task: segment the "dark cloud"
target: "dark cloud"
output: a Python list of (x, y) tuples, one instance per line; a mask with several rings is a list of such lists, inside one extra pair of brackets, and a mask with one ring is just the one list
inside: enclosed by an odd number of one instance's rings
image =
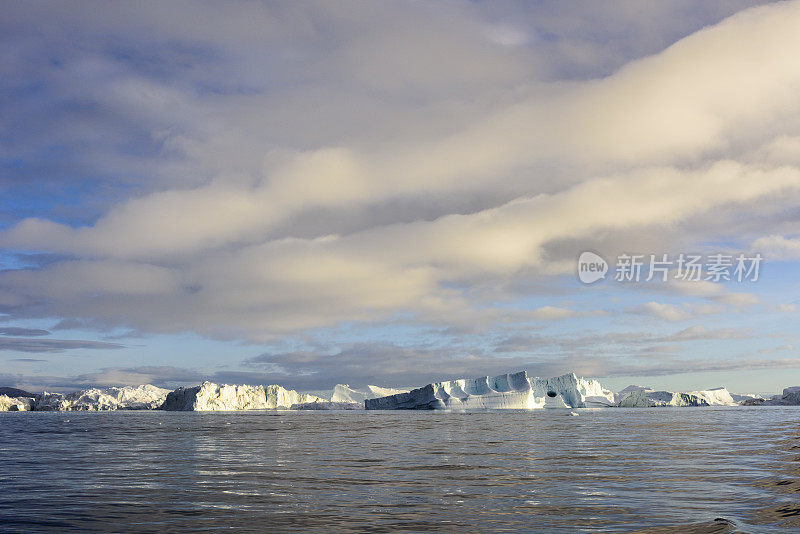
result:
[(124, 345), (97, 341), (85, 340), (43, 339), (4, 337), (0, 337), (0, 351), (11, 351), (37, 353), (62, 352), (74, 349), (117, 349), (124, 348)]
[(16, 327), (0, 327), (0, 335), (8, 336), (29, 337), (33, 337), (49, 335), (52, 333), (47, 330), (41, 329), (32, 329)]

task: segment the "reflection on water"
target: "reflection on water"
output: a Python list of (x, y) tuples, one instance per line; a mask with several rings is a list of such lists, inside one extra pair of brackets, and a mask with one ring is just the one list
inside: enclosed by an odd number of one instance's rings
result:
[(393, 531), (524, 531), (749, 532), (795, 532), (800, 526), (800, 409), (792, 407), (754, 408), (630, 409), (580, 410), (580, 417), (568, 417), (562, 411), (446, 413), (442, 412), (253, 412), (241, 413), (119, 412), (99, 413), (0, 413), (0, 531), (134, 531), (219, 530), (226, 526), (245, 530), (386, 532)]

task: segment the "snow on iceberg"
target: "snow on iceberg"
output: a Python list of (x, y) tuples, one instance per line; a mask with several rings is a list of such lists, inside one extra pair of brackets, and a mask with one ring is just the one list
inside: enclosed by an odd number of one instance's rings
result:
[(14, 397), (6, 395), (0, 395), (0, 411), (31, 411), (33, 402), (34, 399), (30, 397)]
[(334, 389), (330, 401), (336, 403), (358, 403), (362, 405), (366, 399), (371, 399), (409, 392), (407, 390), (381, 387), (369, 385), (363, 390), (352, 389), (348, 384), (337, 384)]
[(709, 402), (705, 399), (695, 394), (685, 393), (679, 393), (667, 391), (655, 391), (648, 389), (637, 389), (632, 391), (619, 401), (618, 406), (623, 407), (673, 407), (696, 406), (709, 406)]
[(433, 383), (411, 391), (378, 398), (365, 400), (365, 406), (367, 410), (424, 409), (517, 409), (607, 407), (614, 405), (613, 393), (602, 388), (597, 381), (578, 378), (574, 373), (548, 379), (534, 378), (529, 379), (526, 372), (522, 371), (517, 373), (473, 379), (464, 379)]
[(112, 387), (102, 389), (94, 388), (86, 390), (82, 390), (66, 394), (45, 392), (35, 397), (32, 408), (36, 411), (97, 411), (120, 410), (143, 410), (154, 409), (161, 406), (170, 390), (149, 385)]
[(260, 386), (242, 385), (220, 385), (207, 381), (200, 385), (188, 388), (178, 388), (167, 395), (161, 409), (173, 411), (224, 411), (289, 409), (294, 405), (316, 402), (325, 402), (321, 398), (308, 394), (301, 394), (293, 390), (289, 390), (277, 385)]

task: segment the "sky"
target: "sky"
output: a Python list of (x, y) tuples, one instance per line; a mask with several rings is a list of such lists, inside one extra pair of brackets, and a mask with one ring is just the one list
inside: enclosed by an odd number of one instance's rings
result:
[[(705, 1), (481, 1), (387, 2), (8, 2), (2, 8), (0, 37), (0, 385), (52, 391), (150, 383), (169, 388), (202, 382), (277, 384), (309, 391), (329, 390), (336, 384), (414, 387), (433, 381), (519, 371), (545, 377), (574, 371), (616, 391), (632, 383), (682, 391), (727, 385), (731, 391), (769, 393), (799, 383), (800, 215), (800, 2)], [(578, 257), (589, 250), (608, 264), (604, 279), (581, 282)], [(700, 279), (688, 279), (678, 259), (694, 256), (702, 269)], [(624, 263), (633, 256), (642, 262), (641, 277), (626, 279)], [(737, 278), (738, 263), (751, 269)]]

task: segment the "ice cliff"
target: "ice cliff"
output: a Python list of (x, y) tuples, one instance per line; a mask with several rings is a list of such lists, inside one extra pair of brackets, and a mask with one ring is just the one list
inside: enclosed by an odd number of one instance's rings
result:
[(369, 410), (383, 409), (387, 410), (404, 409), (516, 409), (606, 407), (614, 405), (613, 393), (602, 388), (597, 381), (578, 378), (574, 373), (546, 379), (538, 378), (528, 378), (527, 373), (523, 371), (517, 373), (473, 379), (464, 379), (433, 383), (411, 391), (372, 399), (365, 399), (365, 407)]
[(82, 390), (66, 394), (45, 392), (35, 397), (32, 408), (36, 411), (96, 411), (119, 410), (141, 410), (154, 409), (161, 405), (169, 392), (169, 390), (150, 385), (111, 387), (102, 389), (94, 388), (86, 390)]
[(200, 385), (188, 388), (179, 388), (168, 394), (161, 408), (165, 410), (176, 411), (220, 411), (289, 409), (294, 405), (317, 402), (325, 402), (324, 399), (308, 394), (301, 394), (293, 390), (289, 390), (277, 385), (260, 386), (240, 385), (220, 385), (207, 381)]
[(363, 406), (364, 400), (394, 395), (408, 392), (408, 390), (397, 389), (380, 387), (371, 385), (367, 385), (364, 390), (351, 389), (348, 384), (337, 384), (334, 389), (330, 401), (336, 403), (358, 403)]

